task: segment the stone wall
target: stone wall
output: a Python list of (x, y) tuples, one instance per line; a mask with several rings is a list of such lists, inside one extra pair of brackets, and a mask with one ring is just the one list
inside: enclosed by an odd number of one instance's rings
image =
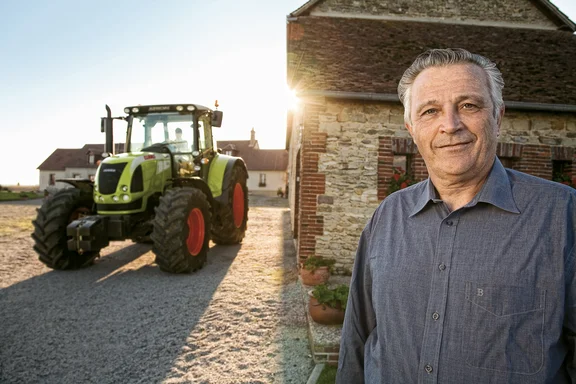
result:
[(535, 5), (529, 0), (492, 0), (486, 1), (450, 0), (446, 1), (428, 0), (409, 1), (403, 0), (389, 0), (385, 1), (379, 0), (328, 0), (322, 2), (317, 6), (312, 14), (317, 15), (324, 13), (331, 14), (337, 13), (362, 14), (376, 16), (397, 16), (424, 19), (429, 19), (490, 22), (520, 24), (555, 29), (555, 25), (537, 9)]
[[(303, 126), (300, 147), (302, 151), (300, 178), (301, 182), (298, 217), (300, 228), (294, 228), (298, 241), (298, 255), (301, 260), (313, 254), (337, 259), (336, 269), (340, 274), (351, 270), (358, 241), (362, 230), (381, 200), (386, 197), (386, 188), (392, 175), (392, 161), (395, 154), (412, 154), (412, 168), (418, 180), (428, 177), (425, 165), (403, 124), (403, 108), (397, 103), (350, 101), (316, 98), (312, 100), (305, 100), (300, 122)], [(576, 157), (573, 150), (576, 146), (576, 114), (517, 111), (509, 110), (504, 117), (498, 155), (508, 160), (507, 166), (548, 179), (552, 178), (552, 160), (566, 160), (576, 162)], [(296, 176), (292, 167), (291, 189)]]

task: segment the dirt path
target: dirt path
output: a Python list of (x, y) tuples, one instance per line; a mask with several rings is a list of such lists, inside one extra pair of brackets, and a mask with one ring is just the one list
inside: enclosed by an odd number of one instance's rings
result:
[(173, 275), (161, 272), (153, 262), (154, 258), (149, 246), (117, 241), (104, 250), (94, 266), (78, 271), (51, 271), (38, 261), (29, 235), (36, 208), (35, 204), (0, 204), (0, 383), (7, 383), (275, 383), (305, 383), (313, 368), (307, 341), (305, 312), (297, 280), (295, 253), (289, 229), (289, 213), (284, 199), (251, 197), (248, 235), (241, 246), (211, 246), (206, 267), (192, 275)]

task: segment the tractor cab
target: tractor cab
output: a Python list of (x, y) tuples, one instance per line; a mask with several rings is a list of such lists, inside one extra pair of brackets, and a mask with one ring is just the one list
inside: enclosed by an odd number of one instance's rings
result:
[(222, 113), (197, 104), (173, 104), (169, 105), (134, 106), (123, 109), (127, 116), (123, 118), (127, 123), (125, 152), (134, 153), (148, 152), (170, 154), (171, 160), (173, 177), (201, 176), (202, 159), (211, 159), (214, 155), (216, 149), (213, 136), (212, 127), (220, 127), (222, 119)]

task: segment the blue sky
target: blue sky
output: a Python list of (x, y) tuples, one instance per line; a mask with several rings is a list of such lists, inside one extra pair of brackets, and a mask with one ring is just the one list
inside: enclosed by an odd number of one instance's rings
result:
[[(0, 184), (16, 184), (29, 185), (38, 183), (38, 165), (57, 148), (78, 148), (87, 143), (104, 142), (99, 118), (105, 114), (104, 104), (110, 105), (115, 116), (120, 115), (126, 105), (192, 102), (212, 107), (215, 99), (220, 101), (220, 109), (224, 111), (224, 123), (217, 133), (217, 139), (249, 139), (250, 129), (254, 127), (262, 148), (282, 148), (284, 144), (287, 89), (285, 85), (286, 15), (303, 5), (306, 0), (203, 0), (167, 0), (160, 2), (145, 0), (103, 0), (96, 2), (61, 0), (44, 1), (34, 0), (28, 2), (0, 1), (0, 14), (4, 15), (0, 29), (0, 112), (2, 119), (0, 126)], [(572, 19), (576, 21), (576, 0), (553, 0), (555, 4)]]

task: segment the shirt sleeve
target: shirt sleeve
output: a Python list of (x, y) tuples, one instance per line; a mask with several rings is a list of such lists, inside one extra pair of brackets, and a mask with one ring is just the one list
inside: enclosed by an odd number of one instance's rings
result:
[(340, 344), (338, 368), (336, 379), (336, 384), (349, 384), (364, 383), (364, 355), (366, 339), (375, 327), (376, 323), (371, 294), (372, 288), (372, 280), (369, 262), (369, 231), (367, 226), (362, 233), (356, 255), (350, 286), (349, 296), (346, 309)]
[(576, 383), (576, 286), (575, 263), (575, 250), (573, 249), (565, 266), (566, 276), (566, 289), (565, 310), (565, 314), (563, 326), (563, 337), (568, 346), (568, 356), (567, 354), (566, 368), (572, 383)]

